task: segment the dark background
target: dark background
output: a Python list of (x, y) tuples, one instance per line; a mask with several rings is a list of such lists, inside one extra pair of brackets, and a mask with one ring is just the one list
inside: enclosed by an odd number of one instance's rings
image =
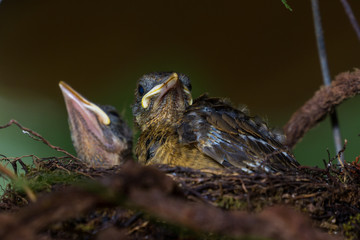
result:
[[(73, 152), (67, 122), (66, 112), (58, 82), (64, 80), (90, 100), (98, 103), (115, 105), (126, 117), (128, 122), (132, 122), (130, 107), (132, 103), (136, 81), (142, 74), (153, 71), (178, 71), (189, 75), (192, 80), (194, 98), (207, 91), (212, 96), (229, 97), (234, 103), (247, 105), (252, 114), (264, 117), (273, 126), (282, 127), (294, 111), (298, 108), (322, 85), (322, 81), (314, 34), (310, 1), (288, 1), (294, 12), (286, 9), (280, 0), (236, 1), (211, 1), (207, 0), (187, 1), (47, 1), (3, 0), (0, 7), (0, 124), (4, 124), (13, 118), (41, 134), (52, 143)], [(320, 4), (331, 76), (360, 66), (360, 45), (340, 2), (336, 0), (321, 0)], [(310, 131), (295, 149), (295, 154), (299, 161), (308, 165), (322, 165), (322, 159), (328, 159), (327, 148), (335, 155), (328, 119)], [(0, 130), (0, 153), (12, 158), (26, 154), (35, 154), (41, 157), (56, 155), (53, 151), (23, 135), (17, 128)], [(359, 97), (345, 102), (338, 109), (343, 137), (349, 140), (346, 157), (350, 162), (359, 154), (360, 112), (360, 101)], [(360, 0), (349, 0), (356, 16), (360, 20)]]

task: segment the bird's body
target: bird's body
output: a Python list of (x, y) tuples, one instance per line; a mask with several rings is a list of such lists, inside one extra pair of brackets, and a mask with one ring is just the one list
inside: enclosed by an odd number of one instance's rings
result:
[(213, 168), (236, 167), (248, 171), (262, 168), (268, 171), (279, 171), (299, 165), (291, 153), (280, 142), (280, 135), (273, 133), (260, 118), (251, 118), (245, 113), (233, 107), (228, 101), (218, 98), (210, 98), (204, 95), (192, 102), (189, 88), (191, 88), (189, 79), (184, 75), (173, 73), (153, 73), (142, 77), (139, 82), (139, 86), (145, 90), (136, 92), (137, 99), (133, 107), (134, 119), (142, 131), (136, 149), (136, 153), (140, 162), (147, 164), (159, 163), (173, 165), (196, 168)]
[(69, 124), (72, 141), (78, 157), (91, 167), (111, 167), (115, 165), (120, 165), (128, 160), (132, 159), (132, 132), (123, 119), (119, 115), (116, 109), (111, 106), (96, 105), (87, 100), (65, 83), (60, 81), (60, 87), (63, 93), (69, 117)]
[(174, 166), (178, 166), (189, 167), (198, 169), (207, 168), (222, 168), (221, 164), (220, 164), (203, 154), (199, 154), (199, 150), (193, 147), (179, 142), (179, 136), (174, 126), (161, 125), (160, 129), (152, 128), (148, 129), (141, 134), (136, 147), (136, 152), (139, 162), (143, 164), (166, 164)]

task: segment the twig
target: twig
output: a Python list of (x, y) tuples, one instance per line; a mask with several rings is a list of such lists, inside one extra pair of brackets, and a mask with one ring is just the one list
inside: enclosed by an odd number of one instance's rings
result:
[(340, 0), (343, 5), (344, 8), (347, 15), (354, 30), (356, 34), (359, 41), (360, 41), (360, 27), (355, 17), (350, 5), (349, 4), (347, 0)]
[(76, 159), (80, 161), (80, 159), (74, 156), (65, 150), (57, 146), (55, 146), (53, 145), (39, 134), (32, 130), (28, 128), (23, 127), (20, 123), (13, 119), (6, 124), (2, 126), (0, 126), (0, 129), (6, 128), (14, 124), (20, 128), (23, 132), (25, 134), (26, 134), (33, 139), (37, 141), (43, 142), (45, 144), (56, 151), (61, 152), (72, 158)]
[[(0, 163), (0, 172), (5, 175), (13, 181), (17, 181), (18, 179), (18, 177), (12, 172), (8, 169), (2, 165)], [(29, 198), (32, 202), (35, 202), (37, 198), (33, 191), (24, 183), (23, 182), (22, 187)]]
[[(323, 32), (322, 27), (318, 0), (311, 0), (314, 21), (315, 33), (317, 41), (318, 52), (319, 56), (322, 73), (323, 79), (325, 86), (330, 86), (331, 82), (330, 74), (328, 65), (327, 61), (327, 57)], [(342, 150), (342, 141), (337, 114), (335, 108), (330, 114), (330, 117), (332, 125), (333, 136), (335, 145), (335, 149), (337, 153)], [(342, 158), (339, 158), (340, 164), (343, 165)]]
[(9, 157), (9, 158), (4, 156), (4, 157), (0, 159), (0, 161), (6, 160), (6, 161), (10, 162), (10, 163), (13, 167), (15, 173), (17, 176), (17, 165), (15, 164), (19, 163), (26, 174), (27, 173), (29, 172), (28, 167), (22, 160), (24, 158), (30, 157), (32, 158), (34, 163), (40, 158), (35, 155), (31, 154), (27, 155), (25, 155), (18, 157)]

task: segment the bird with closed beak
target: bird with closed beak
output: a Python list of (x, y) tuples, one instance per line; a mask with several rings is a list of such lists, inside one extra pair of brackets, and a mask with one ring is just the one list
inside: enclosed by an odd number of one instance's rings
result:
[(106, 168), (122, 164), (128, 160), (132, 160), (132, 131), (121, 117), (113, 106), (94, 104), (83, 97), (68, 85), (64, 82), (60, 82), (59, 85), (64, 98), (68, 114), (68, 119), (72, 141), (78, 157), (90, 167), (100, 168), (98, 167)]
[(282, 143), (283, 136), (270, 130), (260, 118), (248, 116), (247, 112), (234, 108), (228, 100), (220, 98), (213, 98), (203, 95), (193, 101), (191, 93), (191, 84), (189, 79), (186, 75), (173, 72), (157, 72), (144, 75), (139, 79), (135, 93), (135, 102), (132, 107), (135, 122), (141, 132), (136, 148), (136, 152), (139, 162), (146, 164), (164, 164), (187, 167), (198, 169), (207, 168), (238, 168), (248, 172), (260, 169), (271, 172), (285, 171), (290, 168), (295, 169), (299, 164), (291, 153)]

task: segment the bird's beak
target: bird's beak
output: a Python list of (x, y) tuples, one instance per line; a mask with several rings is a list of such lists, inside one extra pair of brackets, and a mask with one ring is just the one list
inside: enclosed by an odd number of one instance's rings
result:
[(75, 131), (79, 131), (79, 129), (84, 129), (79, 127), (79, 123), (80, 124), (86, 127), (87, 131), (90, 131), (100, 139), (104, 138), (103, 137), (103, 132), (99, 124), (109, 125), (111, 121), (107, 114), (101, 109), (96, 105), (90, 102), (78, 93), (67, 84), (61, 81), (59, 84), (61, 90), (63, 94), (71, 124)]
[(94, 113), (97, 117), (100, 122), (105, 125), (109, 125), (111, 121), (107, 114), (99, 107), (96, 105), (92, 103), (82, 96), (68, 85), (64, 82), (63, 81), (59, 82), (60, 89), (61, 89), (68, 109), (70, 107), (69, 102), (74, 107), (81, 113), (83, 113), (86, 115), (90, 112)]
[[(156, 95), (157, 99), (161, 99), (168, 91), (176, 86), (179, 81), (178, 74), (174, 73), (170, 75), (170, 76), (164, 83), (157, 85), (151, 89), (148, 93), (143, 96), (141, 103), (143, 108), (148, 108), (149, 104), (151, 98)], [(192, 98), (191, 93), (187, 87), (183, 85), (183, 89), (186, 95), (188, 95), (189, 100), (188, 101), (189, 105), (193, 104), (192, 103)]]

